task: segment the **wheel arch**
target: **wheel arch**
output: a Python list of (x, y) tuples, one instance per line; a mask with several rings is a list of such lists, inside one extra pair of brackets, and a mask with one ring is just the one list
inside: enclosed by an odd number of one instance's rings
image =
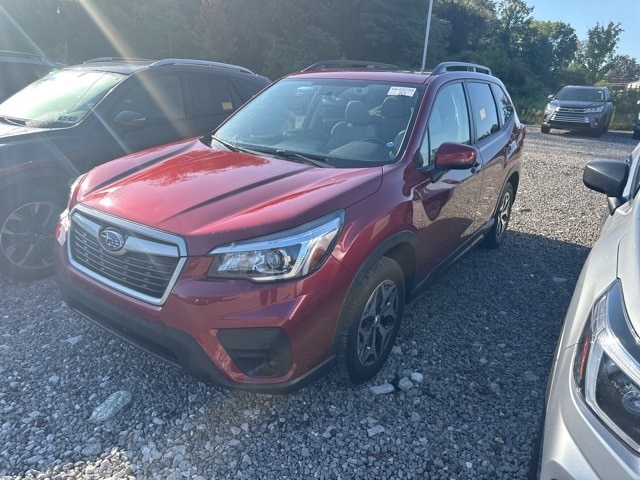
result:
[(332, 353), (336, 353), (340, 341), (341, 333), (345, 327), (345, 320), (343, 312), (345, 308), (347, 299), (353, 287), (354, 283), (361, 282), (380, 257), (387, 257), (395, 261), (400, 267), (404, 275), (405, 284), (404, 305), (410, 301), (412, 292), (415, 287), (415, 281), (416, 273), (415, 269), (417, 256), (418, 244), (418, 240), (413, 232), (407, 231), (399, 232), (382, 242), (366, 259), (360, 266), (354, 277), (352, 284), (350, 285), (340, 310), (333, 336), (331, 349)]
[(71, 183), (73, 179), (56, 169), (39, 169), (35, 170), (27, 170), (6, 176), (0, 177), (0, 198), (6, 198), (6, 196), (23, 192), (27, 189), (31, 191), (39, 189), (45, 189), (58, 191), (62, 194), (67, 194)]

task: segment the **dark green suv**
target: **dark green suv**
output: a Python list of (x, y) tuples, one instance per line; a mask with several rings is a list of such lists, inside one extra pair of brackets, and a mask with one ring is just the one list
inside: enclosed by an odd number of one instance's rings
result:
[(268, 79), (240, 66), (198, 60), (170, 59), (156, 61), (103, 58), (58, 70), (29, 85), (0, 104), (0, 271), (21, 279), (36, 278), (53, 272), (53, 236), (58, 217), (66, 204), (69, 186), (79, 175), (93, 167), (123, 155), (208, 133), (251, 97), (269, 83)]

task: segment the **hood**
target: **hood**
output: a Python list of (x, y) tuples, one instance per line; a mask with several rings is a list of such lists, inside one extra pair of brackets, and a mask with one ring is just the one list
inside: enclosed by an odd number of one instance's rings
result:
[(77, 193), (77, 201), (94, 209), (151, 227), (183, 236), (187, 241), (191, 255), (202, 255), (221, 244), (271, 233), (296, 226), (338, 209), (344, 208), (373, 194), (381, 185), (382, 167), (358, 169), (321, 168), (265, 156), (258, 156), (210, 148), (195, 139), (139, 153), (108, 163), (93, 170), (84, 178)]
[(550, 101), (550, 106), (557, 106), (565, 108), (572, 108), (581, 109), (602, 107), (606, 103), (601, 101), (599, 102), (584, 101), (570, 100), (554, 100)]
[(27, 126), (20, 125), (16, 125), (4, 123), (0, 123), (0, 145), (16, 139), (16, 137), (24, 137), (34, 133), (37, 133), (50, 130), (51, 129), (45, 128), (39, 128)]

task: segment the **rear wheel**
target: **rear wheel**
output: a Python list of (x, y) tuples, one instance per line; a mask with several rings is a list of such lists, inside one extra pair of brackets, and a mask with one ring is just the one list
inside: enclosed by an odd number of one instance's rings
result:
[(61, 195), (49, 190), (42, 190), (38, 192), (25, 192), (4, 197), (0, 209), (0, 270), (16, 279), (31, 280), (44, 277), (53, 273), (54, 269), (53, 251), (55, 230), (60, 214), (64, 208), (64, 199)]
[(402, 313), (404, 305), (405, 287), (403, 271), (396, 262), (386, 257), (381, 257), (369, 271), (361, 282), (356, 281), (347, 296), (341, 317), (343, 329), (338, 349), (337, 362), (338, 373), (341, 378), (355, 384), (360, 384), (369, 380), (379, 372), (389, 355), (400, 327)]
[(483, 246), (490, 248), (497, 248), (503, 241), (506, 235), (507, 229), (511, 214), (512, 207), (514, 199), (514, 193), (513, 188), (510, 182), (507, 182), (501, 194), (494, 218), (494, 223), (489, 233), (483, 242)]

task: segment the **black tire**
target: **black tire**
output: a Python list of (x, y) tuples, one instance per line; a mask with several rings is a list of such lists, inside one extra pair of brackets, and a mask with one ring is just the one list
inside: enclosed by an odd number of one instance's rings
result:
[(481, 244), (487, 248), (496, 248), (500, 246), (504, 240), (507, 232), (508, 225), (511, 215), (514, 198), (514, 191), (510, 182), (507, 182), (502, 191), (494, 216), (494, 223), (489, 232)]
[(541, 133), (547, 134), (550, 133), (551, 128), (549, 126), (541, 125)]
[(2, 197), (0, 211), (0, 271), (18, 280), (32, 280), (44, 277), (52, 274), (54, 270), (53, 251), (55, 230), (60, 214), (64, 210), (65, 200), (64, 195), (48, 190), (41, 190), (33, 192), (27, 191)]
[(599, 126), (600, 127), (595, 127), (591, 129), (590, 133), (592, 137), (600, 137), (602, 134), (604, 130), (604, 128)]
[(340, 322), (343, 326), (337, 352), (337, 369), (340, 379), (354, 384), (361, 384), (371, 379), (380, 371), (391, 351), (401, 324), (405, 295), (405, 283), (403, 271), (397, 263), (388, 257), (381, 257), (372, 267), (361, 282), (355, 281), (349, 292), (342, 310)]

